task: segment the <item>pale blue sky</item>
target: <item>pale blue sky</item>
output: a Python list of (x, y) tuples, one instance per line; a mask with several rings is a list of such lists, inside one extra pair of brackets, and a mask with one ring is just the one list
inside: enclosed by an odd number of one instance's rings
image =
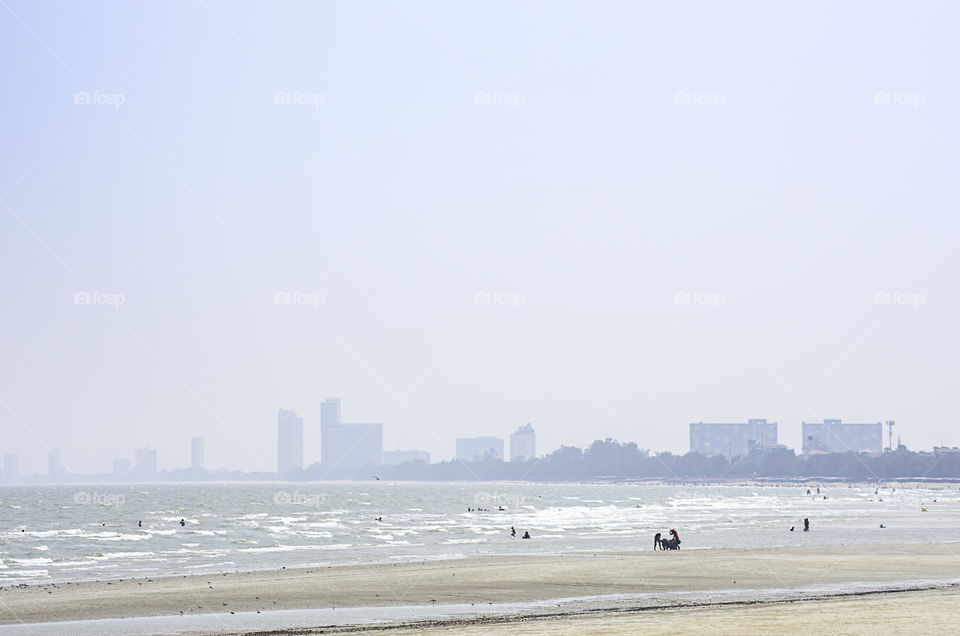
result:
[[(447, 459), (458, 436), (508, 433), (529, 420), (537, 430), (539, 451), (609, 436), (650, 448), (686, 451), (688, 421), (778, 420), (781, 441), (799, 448), (801, 420), (898, 421), (897, 432), (911, 448), (960, 443), (957, 400), (958, 163), (957, 6), (950, 3), (686, 3), (212, 2), (98, 3), (1, 1), (0, 6), (0, 296), (0, 452), (20, 452), (22, 472), (46, 471), (46, 450), (58, 446), (70, 470), (101, 471), (139, 445), (157, 447), (162, 468), (185, 466), (192, 436), (205, 436), (209, 467), (273, 470), (277, 409), (294, 408), (305, 418), (307, 461), (319, 459), (319, 406), (325, 396), (341, 396), (346, 421), (384, 421), (386, 449), (416, 447)], [(308, 304), (275, 304), (275, 293), (296, 290)], [(91, 304), (74, 304), (77, 291), (98, 292)]]

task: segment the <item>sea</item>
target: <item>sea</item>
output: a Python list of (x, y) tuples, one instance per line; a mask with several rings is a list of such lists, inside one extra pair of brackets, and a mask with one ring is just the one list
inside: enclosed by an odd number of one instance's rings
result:
[[(84, 486), (0, 486), (0, 585), (160, 576), (318, 566), (524, 554), (550, 554), (652, 550), (654, 533), (677, 529), (684, 549), (863, 544), (887, 545), (908, 542), (960, 542), (960, 493), (955, 485), (901, 487), (839, 484), (809, 485), (655, 485), (640, 483), (421, 483), (374, 481), (370, 482), (149, 484)], [(803, 532), (803, 519), (810, 519), (810, 532)]]

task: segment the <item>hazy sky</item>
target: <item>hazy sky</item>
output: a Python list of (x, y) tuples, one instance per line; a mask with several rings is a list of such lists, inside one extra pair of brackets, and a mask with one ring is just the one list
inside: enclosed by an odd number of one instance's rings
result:
[(781, 442), (799, 448), (801, 420), (897, 421), (896, 432), (912, 448), (960, 444), (958, 398), (959, 147), (957, 3), (807, 2), (343, 2), (0, 2), (0, 452), (19, 452), (22, 472), (46, 471), (46, 451), (57, 446), (71, 471), (99, 473), (140, 446), (156, 447), (163, 470), (188, 465), (190, 438), (205, 437), (208, 467), (274, 470), (277, 409), (292, 408), (304, 416), (307, 463), (319, 459), (320, 402), (340, 395), (344, 421), (383, 421), (386, 449), (424, 448), (437, 460), (452, 457), (456, 436), (509, 433), (529, 420), (537, 430), (539, 452), (608, 436), (649, 448), (686, 451), (689, 421), (778, 420)]

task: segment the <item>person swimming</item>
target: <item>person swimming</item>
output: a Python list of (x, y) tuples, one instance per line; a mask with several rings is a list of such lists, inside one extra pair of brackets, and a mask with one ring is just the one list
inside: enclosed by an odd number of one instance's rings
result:
[(795, 531), (795, 526), (791, 526), (790, 530), (788, 531), (793, 532)]
[(180, 526), (183, 527), (186, 525), (185, 522), (186, 521), (182, 518), (180, 521)]

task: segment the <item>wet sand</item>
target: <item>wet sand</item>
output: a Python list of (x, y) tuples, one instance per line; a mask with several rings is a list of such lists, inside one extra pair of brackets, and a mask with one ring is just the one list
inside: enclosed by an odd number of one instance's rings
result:
[[(365, 564), (318, 568), (8, 587), (0, 588), (0, 624), (28, 623), (102, 618), (265, 611), (282, 609), (460, 604), (483, 604), (622, 594), (648, 594), (647, 607), (675, 607), (695, 602), (703, 607), (692, 611), (696, 616), (749, 610), (743, 606), (711, 607), (712, 591), (733, 591), (748, 598), (757, 590), (783, 589), (814, 585), (832, 585), (840, 592), (855, 589), (845, 583), (952, 579), (960, 576), (960, 543), (929, 544), (698, 550), (487, 558), (388, 564)], [(483, 624), (459, 624), (460, 628), (487, 629)], [(538, 620), (547, 629), (561, 618)], [(952, 614), (931, 618), (952, 624)], [(592, 609), (588, 600), (575, 613), (588, 612)], [(609, 620), (595, 617), (562, 620)], [(634, 610), (645, 604), (632, 601)], [(873, 595), (860, 598), (880, 598), (886, 595)], [(623, 621), (622, 614), (610, 620)]]
[(383, 630), (358, 632), (362, 634), (402, 635), (415, 633), (441, 636), (454, 633), (469, 636), (487, 636), (493, 634), (516, 636), (579, 634), (598, 636), (609, 634), (714, 634), (730, 635), (751, 634), (846, 634), (875, 636), (879, 634), (935, 634), (956, 633), (958, 621), (956, 615), (960, 602), (960, 590), (946, 590), (881, 594), (850, 598), (775, 603), (747, 606), (689, 608), (625, 613), (606, 613), (590, 616), (547, 618), (490, 624), (462, 624), (424, 628), (409, 626)]

